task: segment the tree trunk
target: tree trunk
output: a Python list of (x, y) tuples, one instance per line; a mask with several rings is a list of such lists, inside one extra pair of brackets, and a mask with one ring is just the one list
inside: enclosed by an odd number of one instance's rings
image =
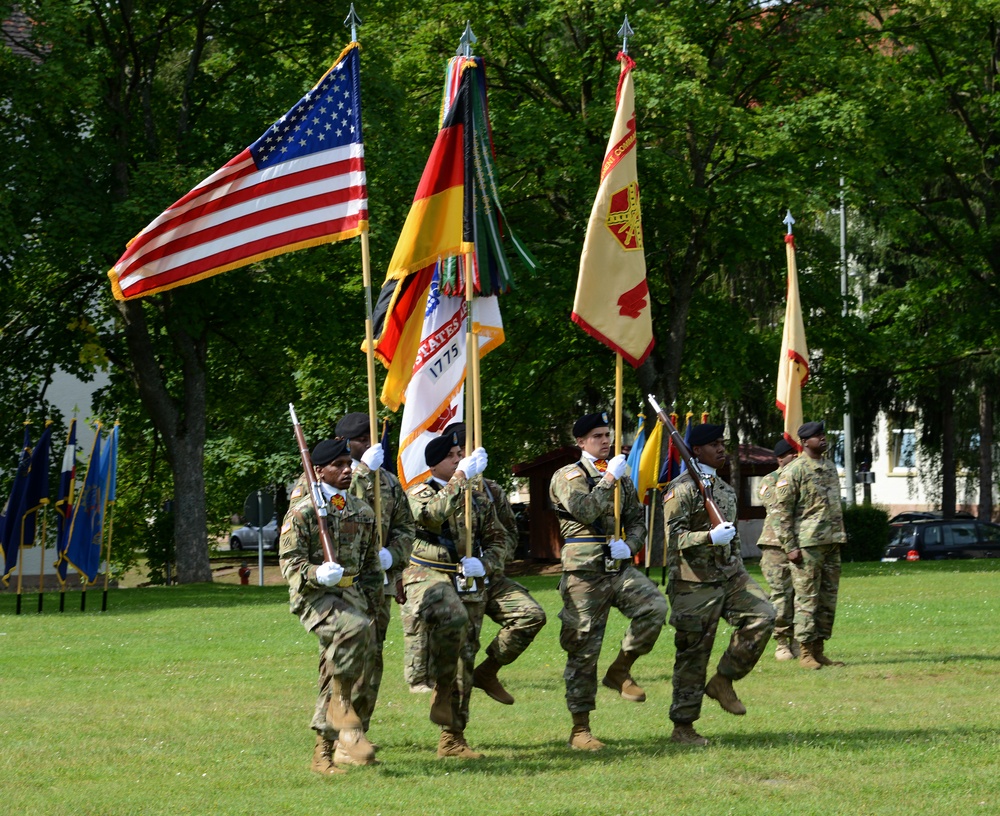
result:
[(980, 436), (979, 457), (979, 489), (978, 518), (984, 521), (991, 521), (993, 513), (993, 465), (994, 423), (993, 406), (988, 386), (985, 382), (980, 388), (979, 415)]
[(165, 454), (171, 466), (174, 483), (174, 535), (177, 581), (181, 583), (212, 581), (207, 543), (207, 514), (203, 468), (206, 433), (206, 392), (205, 341), (192, 336), (179, 326), (171, 326), (168, 331), (181, 367), (182, 397), (177, 401), (168, 391), (161, 366), (156, 358), (141, 302), (125, 301), (117, 304), (124, 321), (124, 332), (132, 364), (131, 372), (142, 401), (157, 431), (163, 440)]
[(942, 383), (941, 393), (942, 451), (941, 458), (942, 474), (942, 514), (944, 518), (951, 518), (955, 515), (957, 503), (955, 449), (954, 408), (954, 392), (949, 382)]

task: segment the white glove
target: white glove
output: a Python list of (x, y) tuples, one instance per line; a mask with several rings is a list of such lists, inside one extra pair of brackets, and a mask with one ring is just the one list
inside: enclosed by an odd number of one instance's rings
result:
[(477, 448), (468, 456), (461, 459), (457, 467), (456, 472), (461, 471), (465, 474), (466, 478), (470, 480), (480, 473), (485, 469), (487, 456), (485, 450), (481, 448)]
[(631, 559), (633, 555), (630, 549), (624, 540), (615, 538), (609, 542), (610, 554), (614, 560), (626, 560)]
[(724, 522), (714, 527), (710, 532), (710, 538), (713, 545), (718, 545), (727, 544), (736, 536), (736, 528), (732, 523)]
[(467, 479), (471, 479), (475, 474), (475, 455), (461, 458), (456, 469), (456, 473), (460, 471), (465, 474)]
[(393, 557), (391, 552), (387, 548), (383, 548), (378, 551), (378, 556), (382, 569), (386, 571), (390, 569), (393, 563)]
[(606, 471), (607, 474), (611, 474), (616, 481), (623, 476), (627, 469), (627, 458), (623, 455), (619, 454), (608, 461)]
[(380, 443), (376, 443), (365, 451), (361, 458), (361, 462), (365, 464), (371, 471), (376, 471), (382, 466), (384, 459), (384, 452)]
[(339, 564), (332, 562), (325, 562), (316, 569), (316, 579), (318, 583), (329, 587), (336, 586), (343, 577), (344, 573), (344, 568)]
[(485, 569), (480, 559), (473, 557), (463, 557), (461, 560), (463, 574), (469, 578), (481, 577), (485, 576)]

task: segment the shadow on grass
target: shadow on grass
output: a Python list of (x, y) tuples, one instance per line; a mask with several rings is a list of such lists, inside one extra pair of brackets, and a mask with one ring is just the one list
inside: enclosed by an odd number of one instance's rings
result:
[(609, 762), (643, 757), (647, 759), (716, 754), (720, 751), (752, 751), (812, 748), (857, 751), (877, 751), (888, 745), (903, 743), (925, 744), (957, 739), (965, 743), (991, 743), (995, 736), (993, 729), (976, 727), (848, 730), (798, 732), (712, 733), (706, 727), (700, 730), (711, 741), (708, 747), (698, 748), (676, 745), (670, 741), (671, 724), (666, 722), (661, 736), (638, 739), (613, 739), (603, 734), (598, 735), (607, 747), (598, 752), (584, 752), (571, 750), (564, 739), (534, 743), (471, 741), (472, 747), (487, 755), (481, 760), (438, 759), (435, 754), (436, 745), (429, 743), (425, 746), (410, 745), (384, 751), (378, 774), (393, 778), (431, 777), (460, 772), (489, 776), (527, 775), (536, 773), (553, 774), (606, 769)]
[[(169, 609), (192, 608), (224, 608), (248, 606), (268, 606), (283, 605), (287, 611), (288, 591), (286, 586), (247, 586), (217, 583), (201, 583), (167, 587), (149, 587), (129, 589), (108, 589), (107, 614), (119, 615)], [(60, 594), (57, 590), (44, 593), (42, 615), (81, 614), (81, 590), (65, 592), (64, 612), (60, 613)], [(103, 588), (96, 587), (86, 590), (86, 607), (82, 614), (100, 613), (103, 600)], [(38, 615), (38, 592), (22, 594), (21, 615)], [(2, 593), (0, 597), (0, 615), (16, 614), (16, 593)]]

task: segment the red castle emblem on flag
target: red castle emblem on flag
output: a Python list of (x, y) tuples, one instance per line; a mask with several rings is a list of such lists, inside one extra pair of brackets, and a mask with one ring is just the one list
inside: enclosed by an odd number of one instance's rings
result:
[(612, 195), (609, 203), (606, 224), (609, 230), (615, 237), (626, 251), (642, 250), (643, 246), (638, 184), (634, 181)]

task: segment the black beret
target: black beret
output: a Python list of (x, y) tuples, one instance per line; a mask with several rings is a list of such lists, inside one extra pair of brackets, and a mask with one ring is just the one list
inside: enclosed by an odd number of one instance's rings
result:
[(429, 467), (433, 467), (443, 461), (448, 455), (453, 447), (459, 446), (458, 436), (456, 432), (451, 434), (439, 436), (428, 443), (425, 450), (425, 459), (426, 463)]
[(335, 428), (335, 436), (348, 439), (355, 438), (366, 435), (370, 433), (369, 415), (358, 412), (354, 412), (346, 415), (338, 422)]
[(580, 438), (584, 437), (592, 430), (599, 427), (605, 427), (609, 426), (608, 416), (606, 412), (599, 412), (585, 415), (579, 418), (574, 424), (572, 430), (574, 438)]
[(323, 466), (329, 464), (337, 458), (347, 453), (348, 447), (346, 440), (340, 439), (328, 439), (322, 441), (315, 446), (311, 454), (312, 462), (314, 466)]
[(716, 441), (724, 436), (724, 426), (718, 424), (705, 423), (695, 426), (692, 430), (690, 440), (690, 444), (692, 447), (704, 445)]
[(458, 443), (460, 446), (464, 446), (466, 441), (466, 426), (464, 422), (454, 422), (445, 427), (442, 432), (442, 436), (447, 436), (451, 434), (456, 434), (458, 438)]
[(814, 421), (805, 423), (798, 428), (798, 435), (801, 440), (805, 440), (818, 435), (825, 433), (825, 424), (821, 421)]
[(775, 444), (773, 451), (776, 458), (782, 457), (790, 453), (795, 453), (795, 448), (783, 437)]

